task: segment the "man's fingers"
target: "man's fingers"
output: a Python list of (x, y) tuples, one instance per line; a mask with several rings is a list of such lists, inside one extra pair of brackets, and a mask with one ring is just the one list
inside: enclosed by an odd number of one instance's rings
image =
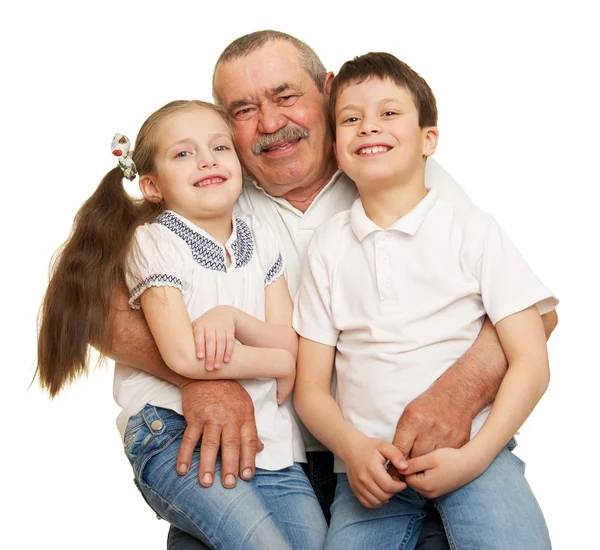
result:
[(417, 433), (410, 425), (403, 425), (402, 416), (398, 423), (393, 441), (393, 445), (399, 449), (406, 458), (410, 456)]
[(230, 488), (234, 487), (237, 482), (240, 459), (240, 432), (235, 424), (225, 424), (221, 436), (221, 453), (222, 483), (223, 487)]
[(203, 327), (199, 324), (193, 326), (194, 343), (195, 341), (196, 354), (199, 359), (203, 359), (205, 356), (205, 332)]
[(431, 454), (427, 454), (418, 457), (409, 459), (407, 469), (402, 472), (405, 476), (410, 475), (430, 469), (437, 466), (437, 460)]
[(221, 439), (221, 426), (217, 424), (211, 424), (207, 423), (204, 428), (200, 453), (200, 459), (199, 476), (200, 484), (205, 487), (211, 486), (214, 480), (215, 466)]
[(188, 424), (184, 432), (180, 446), (177, 459), (177, 471), (180, 475), (184, 475), (188, 473), (192, 460), (193, 452), (202, 434), (203, 429), (201, 425), (190, 425)]
[(207, 371), (212, 371), (214, 368), (215, 355), (216, 343), (216, 339), (214, 330), (205, 330), (205, 367)]
[(241, 439), (240, 460), (239, 464), (240, 470), (240, 477), (247, 481), (253, 477), (255, 470), (255, 460), (257, 452), (259, 452), (259, 446), (264, 449), (264, 446), (258, 438), (256, 426), (254, 422), (246, 422), (241, 428)]
[(434, 440), (430, 438), (424, 439), (421, 437), (417, 437), (414, 442), (411, 453), (411, 457), (419, 457), (428, 454), (432, 452), (436, 449)]

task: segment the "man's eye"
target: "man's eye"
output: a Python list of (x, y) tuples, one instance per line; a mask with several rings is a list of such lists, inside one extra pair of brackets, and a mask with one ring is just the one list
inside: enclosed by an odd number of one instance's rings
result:
[(281, 105), (285, 106), (289, 106), (293, 104), (296, 100), (298, 96), (296, 95), (288, 95), (284, 96), (280, 96), (277, 101)]
[(251, 107), (247, 107), (239, 110), (234, 113), (234, 118), (238, 120), (246, 120), (250, 118), (254, 113), (255, 108)]
[(177, 152), (176, 158), (184, 158), (192, 154), (188, 151), (182, 151), (178, 153)]

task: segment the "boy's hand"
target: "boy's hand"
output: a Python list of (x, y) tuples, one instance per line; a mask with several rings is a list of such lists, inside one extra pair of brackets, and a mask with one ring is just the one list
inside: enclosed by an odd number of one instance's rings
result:
[(388, 460), (399, 470), (403, 471), (406, 467), (406, 461), (402, 453), (395, 447), (387, 441), (358, 434), (349, 445), (342, 459), (345, 464), (348, 478), (351, 488), (358, 499), (365, 507), (376, 508), (388, 502), (394, 494), (406, 488), (406, 483), (393, 478), (387, 473), (385, 465)]
[(455, 490), (465, 485), (483, 473), (488, 465), (483, 460), (473, 456), (464, 447), (460, 449), (441, 448), (419, 457), (408, 460), (408, 468), (402, 471), (406, 484), (426, 498), (435, 498)]
[(217, 306), (208, 311), (200, 317), (196, 319), (192, 322), (197, 357), (200, 359), (205, 359), (205, 369), (208, 371), (221, 368), (222, 364), (230, 361), (233, 350), (235, 333), (235, 308), (228, 306)]

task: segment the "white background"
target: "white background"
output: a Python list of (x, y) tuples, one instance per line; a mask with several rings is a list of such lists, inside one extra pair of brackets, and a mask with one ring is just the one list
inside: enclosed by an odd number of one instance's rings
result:
[(175, 98), (210, 98), (210, 80), (215, 59), (230, 41), (248, 32), (272, 27), (295, 35), (312, 45), (329, 70), (337, 71), (345, 59), (370, 51), (390, 51), (425, 76), (438, 98), (441, 139), (436, 158), (458, 180), (476, 204), (495, 215), (540, 277), (561, 298), (559, 327), (549, 343), (553, 380), (545, 397), (521, 431), (519, 454), (527, 461), (528, 478), (546, 515), (555, 549), (598, 548), (598, 407), (598, 254), (599, 148), (598, 19), (595, 2), (400, 2), (386, 2), (184, 2), (4, 2), (0, 16), (1, 75), (2, 237), (1, 283), (4, 294), (0, 334), (6, 382), (1, 383), (2, 478), (0, 547), (40, 549), (165, 548), (167, 524), (156, 519), (135, 489), (114, 422), (118, 410), (111, 397), (112, 364), (102, 366), (52, 401), (29, 383), (34, 372), (37, 310), (44, 292), (51, 254), (67, 236), (74, 213), (115, 162), (108, 147), (116, 131), (134, 137), (141, 123), (154, 109)]

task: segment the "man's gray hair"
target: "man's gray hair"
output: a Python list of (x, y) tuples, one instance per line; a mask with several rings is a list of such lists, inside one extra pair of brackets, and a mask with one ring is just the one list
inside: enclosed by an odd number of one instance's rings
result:
[(271, 30), (262, 30), (245, 35), (235, 40), (228, 45), (217, 60), (213, 74), (213, 96), (215, 103), (221, 104), (221, 100), (217, 93), (215, 85), (215, 78), (216, 70), (220, 64), (233, 60), (244, 57), (257, 50), (268, 42), (283, 41), (291, 43), (299, 52), (302, 65), (316, 85), (321, 94), (324, 90), (324, 83), (327, 72), (322, 62), (312, 48), (302, 41), (288, 34), (279, 31)]

